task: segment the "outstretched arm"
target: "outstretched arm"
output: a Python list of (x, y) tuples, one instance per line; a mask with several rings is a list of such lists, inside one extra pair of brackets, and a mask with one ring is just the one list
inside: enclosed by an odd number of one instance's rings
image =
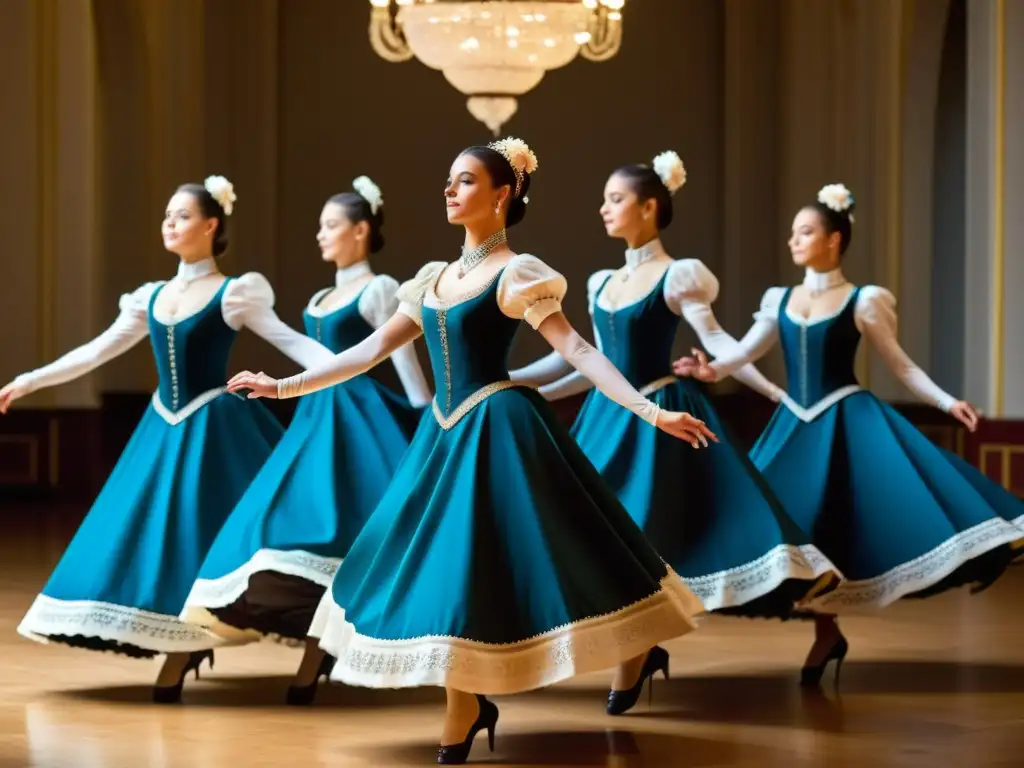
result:
[(549, 401), (554, 401), (567, 398), (589, 390), (595, 385), (577, 370), (572, 370), (569, 374), (549, 384), (540, 387), (539, 391), (544, 398)]
[(20, 375), (0, 391), (0, 413), (6, 413), (12, 402), (37, 390), (69, 382), (86, 374), (128, 351), (146, 337), (148, 330), (146, 314), (149, 300), (158, 283), (148, 283), (131, 294), (122, 295), (120, 302), (120, 313), (112, 325), (91, 341), (69, 352), (48, 365)]
[(549, 384), (573, 372), (572, 366), (557, 351), (553, 351), (547, 355), (523, 367), (510, 372), (510, 380), (519, 383), (527, 384), (533, 386), (540, 386)]
[(700, 444), (707, 445), (707, 439), (718, 440), (704, 423), (688, 414), (661, 411), (659, 406), (640, 394), (601, 352), (587, 342), (576, 332), (562, 312), (558, 311), (551, 314), (539, 324), (538, 330), (557, 352), (610, 399), (631, 411), (652, 425), (689, 442), (696, 448)]
[[(361, 315), (374, 330), (384, 325), (398, 310), (400, 303), (398, 295), (400, 287), (395, 279), (387, 275), (375, 275), (360, 295), (358, 309)], [(410, 343), (399, 348), (391, 355), (391, 359), (410, 404), (417, 408), (427, 405), (431, 399), (431, 393), (417, 355), (414, 344)]]
[(262, 373), (257, 374), (247, 371), (237, 374), (228, 383), (228, 391), (235, 392), (250, 390), (248, 397), (295, 398), (338, 384), (368, 371), (390, 356), (395, 350), (413, 341), (421, 335), (421, 328), (405, 314), (397, 313), (383, 325), (361, 342), (321, 364), (286, 379), (276, 380)]
[(898, 342), (896, 306), (895, 297), (888, 290), (875, 286), (868, 286), (861, 290), (855, 310), (855, 319), (859, 329), (868, 337), (887, 365), (909, 390), (923, 401), (954, 416), (972, 431), (976, 429), (980, 414), (970, 403), (957, 399), (939, 387), (907, 354)]
[(283, 322), (274, 310), (275, 296), (269, 282), (261, 274), (252, 272), (232, 280), (225, 290), (222, 306), (225, 323), (237, 330), (244, 326), (263, 339), (301, 366), (310, 368), (332, 359), (334, 355), (327, 347)]

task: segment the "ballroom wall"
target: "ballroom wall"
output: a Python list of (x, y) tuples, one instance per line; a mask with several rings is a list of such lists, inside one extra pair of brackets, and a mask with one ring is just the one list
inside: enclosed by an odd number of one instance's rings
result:
[[(858, 195), (857, 233), (846, 264), (851, 279), (887, 285), (901, 302), (901, 341), (923, 367), (939, 362), (942, 384), (973, 398), (992, 416), (1024, 417), (1024, 348), (1010, 341), (1024, 326), (1024, 305), (1012, 301), (1010, 287), (1024, 281), (1024, 224), (996, 201), (1020, 199), (1024, 113), (1024, 49), (1005, 42), (1024, 38), (1024, 9), (1005, 0), (972, 0), (967, 5), (964, 141), (949, 143), (949, 124), (964, 107), (940, 87), (950, 1), (876, 0), (632, 0), (626, 5), (623, 50), (607, 63), (580, 61), (548, 74), (504, 130), (528, 138), (541, 159), (527, 220), (513, 231), (515, 248), (535, 252), (566, 273), (572, 286), (565, 306), (571, 321), (586, 326), (584, 279), (594, 269), (618, 262), (623, 246), (605, 238), (597, 214), (603, 180), (614, 167), (673, 147), (684, 157), (690, 180), (676, 198), (677, 221), (663, 238), (673, 256), (702, 258), (720, 277), (723, 289), (716, 310), (730, 332), (742, 334), (766, 286), (799, 279), (784, 247), (792, 214), (824, 183), (842, 180)], [(0, 159), (10, 200), (0, 211), (5, 241), (0, 299), (13, 322), (0, 324), (0, 379), (41, 363), (95, 335), (115, 316), (118, 295), (147, 280), (170, 276), (175, 264), (161, 249), (158, 226), (164, 203), (177, 184), (219, 172), (234, 180), (239, 195), (225, 271), (263, 271), (277, 289), (280, 315), (295, 325), (307, 296), (332, 278), (313, 244), (321, 202), (360, 173), (370, 174), (385, 190), (388, 246), (375, 265), (402, 280), (426, 260), (454, 258), (460, 241), (441, 213), (440, 193), (449, 162), (461, 147), (490, 138), (442, 76), (415, 61), (390, 65), (373, 54), (367, 39), (368, 4), (359, 0), (3, 0), (0, 65), (18, 75), (1, 84), (8, 115), (0, 126)], [(27, 398), (25, 406), (44, 409), (94, 407), (103, 392), (151, 390), (155, 380), (147, 349), (138, 349), (84, 380)], [(284, 374), (296, 367), (257, 339), (244, 338), (234, 362)], [(911, 400), (875, 356), (863, 356), (860, 374), (882, 397)], [(523, 333), (514, 361), (524, 361), (544, 351), (536, 334)], [(963, 221), (963, 248), (950, 248), (940, 224)], [(776, 352), (762, 366), (781, 379)], [(960, 328), (963, 334), (947, 348), (943, 335)], [(964, 179), (956, 195), (956, 163)]]

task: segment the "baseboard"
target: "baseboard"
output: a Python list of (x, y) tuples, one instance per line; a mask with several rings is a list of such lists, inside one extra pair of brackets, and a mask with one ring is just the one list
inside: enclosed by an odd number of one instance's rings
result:
[[(105, 394), (100, 408), (83, 410), (67, 409), (16, 409), (0, 420), (0, 491), (4, 498), (45, 497), (73, 501), (91, 501), (104, 482), (148, 404), (151, 394), (130, 392)], [(1024, 420), (985, 419), (973, 435), (945, 413), (920, 404), (893, 404), (905, 417), (937, 444), (964, 458), (994, 480), (1024, 499)], [(730, 439), (747, 448), (753, 445), (774, 410), (775, 404), (745, 389), (714, 396), (715, 404), (729, 432)], [(586, 395), (579, 395), (551, 404), (560, 422), (571, 425)], [(265, 404), (285, 425), (290, 421), (296, 401), (266, 400)]]

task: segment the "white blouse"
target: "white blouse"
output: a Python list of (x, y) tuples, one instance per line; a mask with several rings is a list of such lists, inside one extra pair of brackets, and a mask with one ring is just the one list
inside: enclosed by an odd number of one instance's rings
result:
[[(22, 374), (15, 380), (32, 391), (74, 380), (129, 350), (148, 335), (148, 309), (154, 293), (165, 281), (144, 283), (132, 293), (123, 294), (119, 301), (119, 314), (111, 326), (93, 340), (69, 352), (49, 365)], [(246, 326), (304, 368), (324, 362), (333, 356), (330, 350), (282, 322), (273, 309), (275, 298), (270, 284), (260, 273), (251, 272), (229, 281), (222, 294), (220, 309), (225, 323), (236, 331)], [(205, 309), (204, 305), (189, 315), (167, 318), (156, 315), (155, 320), (169, 325), (179, 323)], [(189, 275), (186, 270), (184, 284), (202, 274)]]
[[(358, 300), (357, 312), (374, 329), (381, 328), (398, 310), (399, 302), (397, 296), (399, 285), (395, 279), (387, 275), (379, 274), (374, 276), (359, 294), (349, 302), (323, 310), (318, 306), (323, 297), (333, 289), (327, 287), (312, 296), (306, 309), (312, 317), (324, 317), (350, 305), (352, 301)], [(391, 359), (411, 405), (422, 408), (431, 401), (431, 393), (412, 342), (391, 353)], [(355, 266), (337, 270), (336, 287), (343, 287), (368, 274), (372, 274), (369, 269), (357, 271), (353, 268), (368, 262), (360, 262)]]
[[(537, 258), (528, 254), (519, 254), (510, 259), (498, 277), (496, 301), (501, 312), (512, 319), (523, 320), (538, 330), (546, 319), (561, 311), (561, 303), (567, 289), (566, 278)], [(557, 350), (569, 363), (597, 385), (608, 397), (652, 424), (656, 425), (659, 407), (637, 392), (603, 354), (587, 345), (568, 338), (564, 349)], [(386, 350), (354, 348), (337, 356), (334, 362), (278, 382), (278, 397), (295, 397), (332, 385), (365, 371), (377, 363)], [(416, 276), (399, 287), (397, 294), (399, 302), (398, 312), (409, 318), (422, 330), (422, 307), (436, 308), (453, 306), (483, 292), (489, 283), (479, 286), (465, 294), (441, 301), (436, 295), (435, 285), (447, 263), (431, 262), (420, 269)]]
[[(501, 272), (497, 288), (497, 303), (502, 313), (513, 319), (526, 320), (535, 330), (551, 315), (561, 311), (561, 303), (567, 290), (566, 278), (536, 257), (528, 254), (518, 254), (512, 258)], [(401, 286), (398, 294), (399, 304), (398, 311), (406, 315), (422, 328), (422, 307), (436, 308), (455, 304), (476, 294), (480, 290), (442, 302), (436, 295), (433, 288), (447, 264), (443, 262), (430, 262), (420, 269), (414, 278)]]
[[(711, 306), (718, 296), (719, 283), (716, 277), (699, 259), (674, 260), (664, 252), (659, 241), (653, 241), (643, 248), (627, 251), (626, 270), (631, 271), (645, 261), (662, 260), (668, 263), (663, 284), (662, 297), (669, 310), (686, 320), (696, 333), (705, 349), (716, 358), (724, 356), (736, 358), (746, 354), (738, 342), (719, 325)], [(604, 304), (601, 289), (617, 270), (606, 269), (594, 273), (588, 280), (588, 310), (593, 318), (596, 307), (606, 311), (619, 311), (644, 299), (650, 294), (650, 290), (613, 308)], [(574, 371), (559, 380), (541, 387), (540, 392), (549, 400), (561, 399), (587, 390), (592, 385)], [(564, 372), (565, 363), (551, 355), (515, 373), (519, 375), (531, 374), (539, 378), (561, 376)], [(595, 322), (594, 335), (600, 348), (602, 343), (599, 326)], [(735, 373), (738, 379), (752, 374), (749, 370)], [(760, 376), (754, 368), (753, 375)]]
[[(909, 390), (923, 401), (947, 412), (958, 400), (934, 383), (926, 373), (910, 359), (898, 342), (897, 329), (896, 300), (892, 293), (880, 286), (863, 286), (859, 293), (854, 310), (856, 328), (869, 339), (887, 365)], [(727, 375), (731, 370), (750, 361), (755, 361), (768, 352), (778, 339), (778, 320), (779, 310), (787, 289), (783, 287), (771, 287), (764, 293), (759, 310), (754, 315), (755, 323), (740, 342), (745, 354), (716, 360), (714, 364), (720, 375)], [(845, 309), (849, 299), (838, 310), (826, 316), (807, 319), (787, 313), (787, 318), (800, 325), (816, 323), (836, 316)], [(764, 387), (754, 387), (764, 392)]]

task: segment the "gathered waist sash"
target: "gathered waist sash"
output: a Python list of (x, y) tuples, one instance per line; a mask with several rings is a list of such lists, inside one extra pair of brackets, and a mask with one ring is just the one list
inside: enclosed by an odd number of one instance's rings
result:
[(835, 390), (808, 407), (804, 407), (795, 402), (788, 394), (783, 393), (781, 397), (781, 403), (787, 407), (800, 420), (808, 423), (814, 420), (832, 406), (850, 395), (863, 391), (862, 387), (854, 384), (845, 386)]
[(154, 410), (170, 425), (177, 425), (225, 392), (227, 388), (222, 386), (205, 391), (176, 411), (172, 411), (166, 407), (159, 397), (159, 391), (154, 392), (151, 401)]
[(646, 397), (675, 382), (678, 380), (676, 376), (670, 375), (658, 379), (649, 383), (638, 389), (639, 393), (643, 396)]

